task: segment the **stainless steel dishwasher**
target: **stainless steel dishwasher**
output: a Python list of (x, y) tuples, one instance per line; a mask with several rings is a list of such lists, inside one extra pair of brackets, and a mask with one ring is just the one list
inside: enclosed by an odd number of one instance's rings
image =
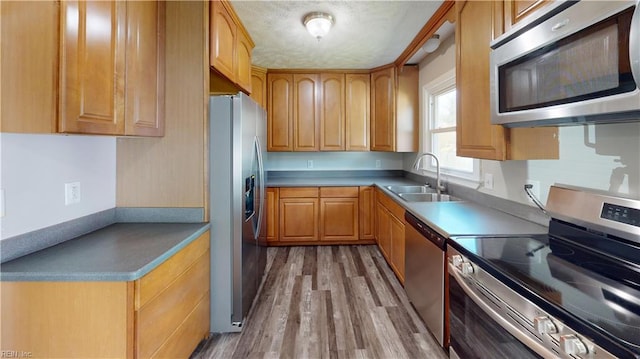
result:
[(443, 347), (448, 346), (448, 338), (445, 334), (445, 304), (444, 297), (445, 275), (445, 260), (446, 240), (410, 213), (406, 211), (405, 218), (409, 225), (405, 230), (405, 290), (409, 299), (431, 333)]

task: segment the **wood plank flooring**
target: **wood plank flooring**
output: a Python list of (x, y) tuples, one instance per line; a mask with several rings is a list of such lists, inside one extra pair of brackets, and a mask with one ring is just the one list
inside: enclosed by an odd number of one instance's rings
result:
[(342, 246), (272, 247), (268, 249), (267, 271), (257, 300), (248, 316), (242, 333), (216, 334), (201, 344), (192, 355), (193, 359), (227, 358), (448, 358), (430, 334), (409, 303), (402, 287), (386, 263), (376, 246), (355, 246)]

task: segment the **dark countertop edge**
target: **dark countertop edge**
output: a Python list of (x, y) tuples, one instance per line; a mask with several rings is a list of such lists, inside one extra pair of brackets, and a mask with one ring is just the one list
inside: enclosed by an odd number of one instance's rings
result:
[(210, 223), (203, 223), (202, 227), (159, 256), (136, 271), (130, 272), (105, 272), (83, 273), (57, 273), (15, 272), (5, 273), (0, 271), (0, 282), (28, 282), (49, 281), (80, 282), (84, 281), (101, 282), (132, 281), (139, 279), (153, 270), (172, 256), (201, 236), (205, 232), (210, 229)]

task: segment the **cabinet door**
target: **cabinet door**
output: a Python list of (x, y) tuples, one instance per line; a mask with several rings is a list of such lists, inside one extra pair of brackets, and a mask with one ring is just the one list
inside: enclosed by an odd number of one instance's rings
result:
[(381, 70), (371, 73), (371, 150), (376, 151), (395, 151), (395, 91), (396, 87), (395, 82), (395, 71), (393, 67)]
[(357, 241), (359, 238), (359, 209), (358, 198), (320, 198), (320, 241)]
[(345, 93), (346, 99), (345, 122), (346, 120), (345, 142), (345, 149), (348, 151), (369, 151), (370, 125), (370, 74), (346, 74), (345, 78), (346, 88)]
[(229, 12), (222, 1), (210, 1), (210, 65), (216, 70), (229, 79), (235, 79), (235, 70), (234, 66), (235, 60), (235, 50), (237, 42), (237, 27), (232, 18)]
[(403, 221), (394, 216), (390, 216), (390, 225), (391, 259), (391, 265), (401, 282), (404, 283), (405, 271), (405, 226)]
[(302, 241), (306, 242), (318, 240), (318, 227), (319, 203), (318, 198), (280, 198), (279, 202), (280, 210), (280, 226), (279, 231), (280, 237), (280, 241)]
[(165, 3), (148, 1), (127, 1), (127, 35), (126, 58), (126, 90), (125, 135), (151, 136), (162, 136), (164, 131), (164, 39)]
[(375, 202), (374, 187), (368, 186), (368, 187), (359, 187), (359, 225), (360, 239), (366, 239), (370, 240), (375, 238)]
[(492, 24), (493, 2), (487, 1), (456, 1), (457, 16), (456, 29), (456, 48), (457, 64), (456, 68), (457, 106), (457, 156), (497, 160), (506, 160), (505, 132), (502, 126), (490, 124), (489, 89), (489, 55), (490, 49), (488, 45), (492, 39)]
[(293, 145), (293, 75), (289, 74), (267, 74), (268, 92), (268, 114), (267, 145), (268, 151), (293, 151)]
[(328, 73), (322, 73), (320, 76), (320, 98), (319, 102), (320, 106), (320, 151), (341, 151), (345, 150), (345, 99), (344, 74)]
[(1, 85), (0, 132), (35, 133), (56, 133), (56, 128), (58, 91), (57, 86), (59, 37), (59, 4), (55, 1), (0, 1), (2, 17), (0, 33), (0, 54), (4, 54), (0, 63)]
[(251, 71), (251, 92), (250, 97), (260, 105), (263, 109), (267, 110), (267, 88), (266, 69), (259, 68), (254, 66)]
[(553, 1), (545, 0), (504, 0), (504, 30), (507, 31), (517, 23), (530, 14), (551, 3)]
[(235, 75), (236, 82), (241, 89), (248, 93), (252, 93), (251, 64), (251, 53), (253, 48), (253, 44), (245, 32), (238, 28), (237, 33), (237, 40), (236, 53), (237, 59)]
[(125, 99), (124, 94), (125, 88), (126, 2), (116, 1), (63, 1), (61, 5), (61, 28), (62, 38), (60, 76), (60, 102), (59, 131), (74, 133), (124, 134)]
[(267, 188), (266, 195), (266, 208), (265, 206), (266, 215), (267, 242), (275, 242), (279, 240), (278, 236), (279, 214), (278, 196), (279, 188)]
[(378, 202), (376, 206), (376, 215), (375, 219), (376, 231), (376, 240), (381, 251), (387, 262), (390, 262), (391, 246), (391, 229), (390, 214), (386, 208), (379, 202)]
[(319, 92), (319, 74), (293, 74), (293, 84), (294, 88), (293, 95), (293, 151), (319, 151), (319, 103), (320, 99)]

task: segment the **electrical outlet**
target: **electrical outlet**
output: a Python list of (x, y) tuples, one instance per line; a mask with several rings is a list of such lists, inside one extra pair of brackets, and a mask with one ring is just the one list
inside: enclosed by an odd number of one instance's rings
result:
[(308, 169), (312, 169), (314, 167), (313, 160), (307, 160), (307, 167)]
[(5, 215), (5, 194), (4, 189), (0, 189), (0, 218), (4, 217)]
[(380, 161), (379, 159), (375, 161), (375, 168), (381, 168), (381, 159)]
[(490, 173), (485, 173), (484, 176), (484, 185), (483, 185), (485, 189), (490, 189), (490, 190), (494, 188), (494, 184), (493, 175)]
[[(530, 191), (536, 198), (540, 199), (540, 181), (535, 180), (527, 179), (525, 183), (533, 186), (530, 190)], [(528, 200), (530, 203), (534, 203), (532, 199), (527, 196), (526, 196)]]
[(81, 191), (80, 182), (72, 182), (70, 183), (65, 183), (65, 205), (78, 204), (81, 200)]

